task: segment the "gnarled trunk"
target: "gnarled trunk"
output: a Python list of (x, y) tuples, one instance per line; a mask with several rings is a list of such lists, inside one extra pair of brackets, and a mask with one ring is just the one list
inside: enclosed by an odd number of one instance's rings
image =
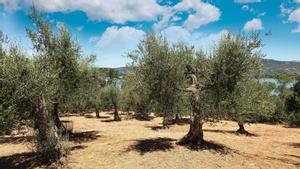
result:
[(202, 126), (203, 128), (203, 121), (200, 107), (198, 102), (199, 98), (198, 93), (195, 89), (192, 93), (192, 97), (191, 102), (192, 110), (190, 122), (190, 128), (188, 134), (183, 137), (179, 142), (179, 144), (183, 144), (184, 145), (186, 144), (194, 146), (201, 145), (204, 143), (203, 131)]
[(194, 119), (190, 122), (190, 128), (188, 134), (183, 137), (180, 141), (179, 143), (182, 144), (199, 145), (200, 145), (204, 143), (203, 131), (202, 126), (203, 128), (203, 123), (201, 121), (201, 117), (200, 119), (198, 115), (195, 115)]
[(196, 146), (200, 146), (204, 144), (205, 143), (203, 135), (203, 128), (202, 130), (203, 124), (203, 114), (201, 107), (199, 103), (199, 93), (203, 89), (199, 86), (201, 86), (197, 81), (197, 77), (195, 74), (195, 72), (190, 70), (190, 77), (192, 81), (192, 84), (187, 88), (183, 91), (190, 92), (191, 94), (191, 105), (192, 109), (190, 123), (190, 128), (188, 134), (183, 137), (179, 142), (179, 144), (186, 145)]
[(45, 100), (43, 97), (39, 97), (37, 100), (35, 109), (34, 114), (34, 120), (35, 126), (37, 130), (37, 142), (36, 147), (39, 154), (39, 156), (38, 156), (42, 163), (46, 163), (54, 159), (58, 159), (60, 157), (61, 153), (61, 146), (57, 132), (57, 129), (55, 124), (53, 115), (49, 114), (47, 110)]

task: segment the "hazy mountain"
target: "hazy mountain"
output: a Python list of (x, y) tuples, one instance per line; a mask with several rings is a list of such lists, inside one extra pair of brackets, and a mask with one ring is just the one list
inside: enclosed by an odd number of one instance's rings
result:
[(271, 59), (263, 59), (263, 63), (265, 72), (267, 76), (272, 76), (278, 73), (295, 74), (299, 74), (300, 76), (300, 61), (279, 61)]
[[(270, 77), (275, 75), (278, 73), (295, 74), (299, 74), (300, 76), (300, 61), (279, 61), (271, 59), (263, 59), (263, 65), (266, 76), (270, 76)], [(114, 69), (118, 70), (121, 74), (125, 74), (128, 72), (128, 68), (126, 67), (121, 67), (117, 68)]]

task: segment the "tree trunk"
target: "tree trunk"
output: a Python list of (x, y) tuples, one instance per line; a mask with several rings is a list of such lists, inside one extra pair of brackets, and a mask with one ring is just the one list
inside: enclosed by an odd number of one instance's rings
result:
[(62, 123), (61, 122), (59, 118), (59, 112), (58, 107), (59, 103), (55, 102), (53, 105), (53, 116), (54, 122), (58, 130), (58, 132), (62, 133), (66, 133), (66, 129)]
[(168, 120), (166, 116), (168, 115), (166, 114), (168, 113), (164, 112), (163, 117), (163, 122), (162, 123), (164, 128), (168, 128)]
[(42, 141), (46, 141), (47, 139), (47, 127), (48, 129), (47, 120), (48, 122), (47, 118), (45, 105), (44, 98), (38, 98), (36, 105), (36, 108), (34, 113), (35, 121), (35, 128), (37, 129), (38, 133), (38, 140)]
[(96, 108), (96, 118), (100, 118), (100, 115), (99, 110), (100, 109)]
[(203, 128), (203, 116), (201, 106), (199, 103), (199, 92), (203, 91), (201, 86), (198, 82), (196, 74), (192, 67), (188, 66), (187, 67), (188, 71), (189, 71), (192, 84), (187, 88), (183, 91), (190, 92), (191, 94), (191, 106), (192, 110), (190, 120), (190, 128), (188, 134), (183, 137), (179, 142), (179, 144), (185, 145), (189, 145), (193, 147), (196, 146), (202, 146), (205, 144), (202, 126)]
[(41, 97), (36, 100), (37, 101), (34, 114), (34, 120), (35, 126), (37, 130), (37, 142), (36, 147), (37, 151), (39, 154), (39, 159), (42, 163), (46, 163), (52, 160), (55, 160), (59, 158), (61, 154), (61, 146), (57, 132), (57, 129), (55, 124), (53, 115), (49, 114), (46, 107), (45, 98)]
[(240, 134), (246, 134), (246, 135), (250, 133), (246, 131), (243, 123), (238, 123), (239, 128), (236, 132)]
[(114, 121), (121, 121), (121, 119), (118, 112), (118, 108), (116, 103), (114, 102), (113, 104), (114, 108)]
[(176, 114), (175, 117), (175, 121), (174, 122), (175, 124), (179, 124), (180, 119), (178, 114)]
[(199, 98), (197, 90), (193, 90), (192, 93), (191, 103), (192, 109), (190, 125), (190, 128), (188, 134), (183, 137), (179, 142), (179, 144), (186, 145), (196, 146), (200, 146), (204, 144), (205, 143), (204, 140), (203, 131), (202, 126), (203, 128), (203, 122), (201, 109), (198, 102)]
[(203, 128), (203, 124), (201, 119), (199, 115), (195, 115), (193, 119), (191, 120), (190, 124), (190, 128), (188, 134), (183, 137), (179, 142), (179, 144), (183, 144), (183, 145), (187, 144), (192, 145), (200, 145), (204, 143), (203, 131), (202, 126)]

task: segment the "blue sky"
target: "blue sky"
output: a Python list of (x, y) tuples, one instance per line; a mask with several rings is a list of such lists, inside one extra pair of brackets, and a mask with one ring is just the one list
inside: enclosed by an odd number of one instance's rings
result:
[[(209, 50), (210, 46), (216, 44), (221, 36), (227, 32), (242, 33), (254, 30), (260, 30), (264, 45), (263, 50), (267, 58), (279, 60), (300, 60), (300, 0), (185, 0), (99, 0), (0, 0), (0, 29), (11, 39), (21, 44), (29, 54), (31, 50), (31, 43), (27, 37), (24, 29), (33, 25), (27, 16), (28, 10), (33, 3), (38, 8), (43, 11), (54, 29), (62, 25), (68, 28), (74, 37), (82, 45), (82, 52), (84, 55), (95, 54), (97, 55), (96, 65), (103, 67), (115, 67), (124, 66), (128, 61), (125, 55), (136, 48), (137, 43), (151, 30), (164, 34), (172, 42), (179, 41), (183, 41), (198, 48), (202, 48)], [(265, 36), (265, 32), (272, 31), (272, 36)]]

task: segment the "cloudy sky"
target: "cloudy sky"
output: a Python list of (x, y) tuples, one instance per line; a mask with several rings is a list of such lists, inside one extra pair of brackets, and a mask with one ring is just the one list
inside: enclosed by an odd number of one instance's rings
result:
[[(53, 29), (62, 25), (68, 28), (82, 46), (82, 51), (84, 55), (93, 54), (97, 55), (96, 66), (113, 67), (124, 66), (128, 61), (124, 54), (136, 48), (137, 43), (151, 30), (165, 34), (170, 41), (174, 42), (180, 40), (197, 47), (209, 50), (209, 46), (215, 44), (221, 36), (227, 32), (240, 33), (256, 30), (260, 31), (265, 45), (262, 51), (266, 54), (266, 58), (281, 60), (300, 60), (300, 0), (0, 0), (0, 29), (13, 40), (21, 43), (24, 49), (30, 53), (31, 43), (27, 37), (24, 28), (32, 25), (27, 16), (29, 10), (32, 4), (44, 12)], [(272, 32), (272, 36), (265, 36), (267, 32)]]

